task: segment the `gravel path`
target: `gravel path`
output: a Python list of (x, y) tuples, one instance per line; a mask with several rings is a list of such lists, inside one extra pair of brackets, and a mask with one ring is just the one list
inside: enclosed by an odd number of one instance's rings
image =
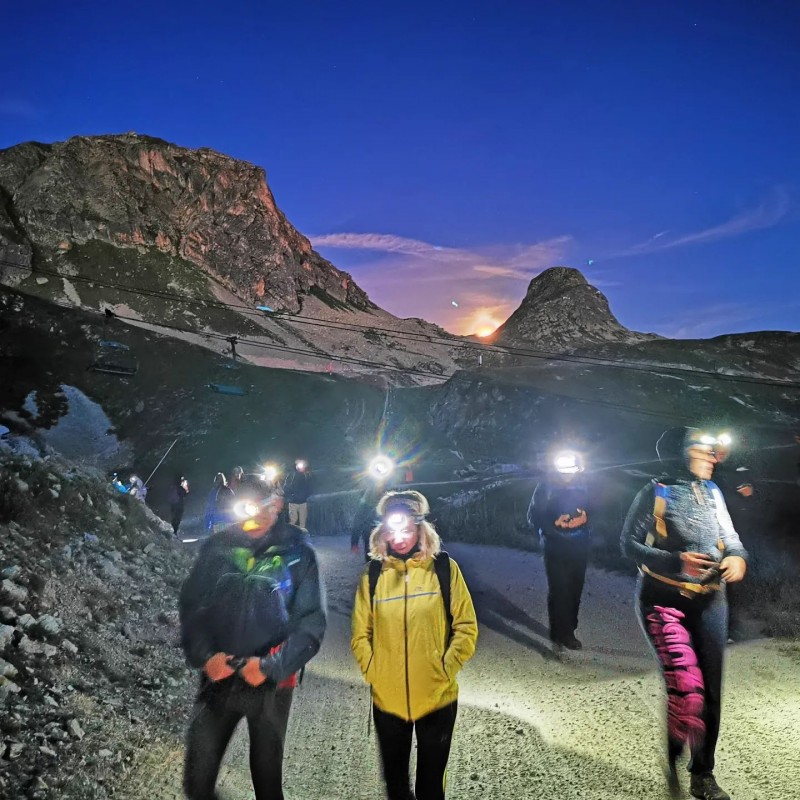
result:
[[(662, 689), (650, 654), (633, 615), (633, 578), (589, 570), (579, 633), (585, 650), (555, 659), (546, 644), (545, 577), (540, 556), (496, 547), (452, 544), (447, 549), (462, 567), (479, 613), (480, 631), (477, 655), (462, 673), (459, 715), (449, 769), (448, 797), (493, 800), (543, 797), (570, 800), (647, 800), (666, 797), (660, 773)], [(329, 630), (321, 652), (307, 670), (303, 686), (296, 692), (286, 754), (286, 796), (291, 800), (381, 799), (374, 735), (367, 733), (369, 694), (349, 652), (349, 620), (355, 584), (363, 565), (343, 536), (315, 541), (328, 587)], [(800, 648), (796, 642), (760, 640), (730, 647), (722, 731), (718, 752), (717, 778), (736, 800), (775, 800), (800, 796)], [(132, 797), (180, 798), (180, 741), (172, 752), (154, 754), (127, 785)], [(240, 732), (230, 749), (221, 781), (221, 797), (237, 800), (253, 797), (247, 769), (247, 735)]]

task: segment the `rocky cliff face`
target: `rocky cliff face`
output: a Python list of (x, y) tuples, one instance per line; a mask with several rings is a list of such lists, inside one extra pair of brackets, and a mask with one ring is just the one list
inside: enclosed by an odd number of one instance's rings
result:
[(576, 269), (565, 267), (554, 267), (541, 273), (530, 282), (526, 295), (519, 307), (490, 339), (494, 344), (512, 347), (532, 346), (550, 350), (574, 350), (598, 343), (611, 342), (631, 343), (657, 338), (654, 334), (642, 334), (631, 331), (621, 325), (610, 311), (608, 301), (600, 291), (588, 283), (583, 275)]
[[(207, 149), (193, 151), (160, 140), (132, 134), (75, 138), (52, 145), (28, 143), (0, 151), (0, 260), (30, 266), (36, 249), (44, 254), (70, 251), (74, 246), (96, 241), (122, 248), (147, 248), (190, 262), (242, 299), (291, 312), (300, 311), (304, 296), (314, 291), (357, 310), (374, 306), (352, 278), (318, 255), (278, 209), (261, 168)], [(13, 279), (13, 271), (6, 266), (5, 273)]]

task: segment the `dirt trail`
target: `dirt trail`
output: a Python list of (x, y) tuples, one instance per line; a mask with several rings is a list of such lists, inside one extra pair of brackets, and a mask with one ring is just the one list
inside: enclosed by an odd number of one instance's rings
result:
[[(570, 800), (647, 800), (666, 797), (660, 771), (662, 697), (654, 662), (633, 616), (633, 579), (589, 570), (579, 633), (586, 649), (556, 660), (546, 645), (545, 581), (542, 561), (536, 554), (491, 547), (452, 544), (447, 548), (463, 567), (481, 622), (477, 655), (462, 673), (459, 715), (449, 770), (448, 797), (493, 800), (542, 797)], [(381, 799), (374, 735), (367, 736), (369, 695), (349, 652), (349, 620), (354, 587), (362, 566), (343, 536), (315, 541), (327, 583), (330, 614), (328, 634), (320, 655), (310, 665), (302, 688), (295, 695), (286, 755), (286, 796), (292, 800)], [(800, 761), (795, 744), (800, 740), (800, 649), (797, 642), (761, 640), (730, 647), (722, 731), (718, 752), (717, 778), (736, 800), (767, 800), (800, 796)], [(125, 795), (165, 800), (180, 797), (181, 743), (177, 738), (170, 752), (153, 752), (126, 782)], [(221, 783), (221, 797), (239, 800), (253, 797), (248, 775), (246, 734), (240, 732), (229, 752)]]

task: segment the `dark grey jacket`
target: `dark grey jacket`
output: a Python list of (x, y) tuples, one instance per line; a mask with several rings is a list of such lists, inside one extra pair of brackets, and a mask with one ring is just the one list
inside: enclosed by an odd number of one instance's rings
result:
[(323, 587), (320, 579), (316, 555), (305, 533), (295, 526), (280, 522), (263, 537), (255, 540), (235, 525), (210, 537), (205, 543), (181, 591), (179, 605), (182, 645), (188, 661), (192, 666), (201, 667), (213, 654), (223, 650), (214, 639), (207, 621), (208, 604), (221, 578), (231, 570), (232, 551), (247, 549), (257, 558), (270, 548), (285, 557), (292, 580), (292, 593), (286, 605), (288, 613), (287, 637), (276, 653), (255, 652), (244, 655), (262, 656), (262, 670), (274, 681), (281, 682), (303, 667), (319, 650), (326, 628), (326, 613)]

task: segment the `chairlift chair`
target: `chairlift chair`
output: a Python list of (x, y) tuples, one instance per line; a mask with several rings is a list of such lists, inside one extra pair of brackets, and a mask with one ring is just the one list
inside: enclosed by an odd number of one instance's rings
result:
[(101, 340), (95, 348), (94, 360), (90, 368), (95, 371), (114, 375), (127, 377), (135, 375), (138, 370), (138, 363), (130, 348), (122, 343), (109, 340)]
[(236, 386), (222, 384), (210, 383), (205, 385), (216, 393), (237, 396), (243, 396), (247, 393), (246, 389)]

